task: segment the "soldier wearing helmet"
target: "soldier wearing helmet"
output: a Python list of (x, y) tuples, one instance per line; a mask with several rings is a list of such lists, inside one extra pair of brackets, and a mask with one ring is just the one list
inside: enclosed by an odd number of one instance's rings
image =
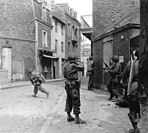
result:
[(127, 82), (128, 86), (127, 89), (128, 105), (129, 111), (128, 115), (130, 120), (133, 127), (133, 131), (134, 133), (139, 132), (138, 125), (138, 124), (140, 117), (140, 104), (138, 96), (139, 91), (138, 74), (139, 68), (138, 70), (139, 66), (139, 52), (137, 49), (133, 55), (133, 56), (137, 58), (135, 58), (131, 61), (129, 61), (123, 71), (123, 77), (125, 85)]
[(89, 76), (88, 86), (88, 90), (93, 90), (94, 83), (93, 83), (94, 69), (95, 66), (92, 56), (90, 56), (87, 63), (88, 63), (87, 66), (87, 76)]
[(118, 97), (114, 91), (113, 92), (113, 88), (117, 88), (116, 87), (119, 83), (119, 75), (121, 74), (122, 68), (120, 63), (119, 62), (119, 57), (116, 55), (115, 55), (110, 59), (112, 59), (112, 63), (110, 67), (107, 68), (107, 69), (110, 74), (111, 78), (107, 86), (107, 88), (110, 94), (110, 96), (108, 100), (113, 100), (111, 99), (115, 96)]
[[(66, 80), (65, 83), (65, 89), (67, 94), (65, 110), (67, 113), (67, 122), (73, 121), (75, 120), (75, 124), (82, 124), (86, 122), (84, 121), (79, 118), (80, 110), (80, 92), (79, 94), (80, 90), (79, 91), (80, 87), (80, 81), (78, 79), (78, 71), (82, 71), (81, 72), (84, 70), (84, 66), (81, 63), (77, 62), (76, 63), (76, 58), (71, 56), (69, 58), (68, 56), (68, 61), (63, 67), (63, 75)], [(75, 119), (71, 116), (71, 112), (73, 108), (73, 112), (75, 116)]]
[(47, 95), (47, 99), (49, 95), (49, 92), (47, 91), (41, 86), (42, 82), (45, 82), (45, 79), (42, 74), (38, 71), (34, 70), (31, 68), (30, 68), (28, 72), (28, 75), (32, 84), (34, 85), (34, 96), (35, 98), (38, 92), (38, 90), (39, 90)]

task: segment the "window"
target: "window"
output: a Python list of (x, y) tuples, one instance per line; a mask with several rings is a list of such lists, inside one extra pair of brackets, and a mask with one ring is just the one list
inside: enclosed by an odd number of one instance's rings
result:
[(58, 40), (55, 40), (55, 51), (57, 54), (58, 50)]
[(48, 46), (47, 41), (47, 31), (43, 30), (42, 33), (42, 43), (43, 47), (47, 47)]
[(55, 22), (55, 32), (58, 32), (58, 27), (57, 24), (58, 26), (56, 19)]
[(68, 34), (70, 37), (71, 32), (70, 34), (70, 23), (68, 23)]
[(70, 42), (68, 42), (68, 53), (72, 52), (71, 51)]
[(75, 31), (75, 35), (77, 38), (77, 31), (78, 31), (76, 27)]
[(46, 4), (44, 2), (42, 5), (42, 19), (45, 21), (47, 21), (46, 8)]
[(61, 35), (65, 34), (64, 33), (64, 28), (62, 23), (61, 25)]
[(61, 43), (61, 51), (63, 54), (64, 50), (64, 45), (62, 41)]

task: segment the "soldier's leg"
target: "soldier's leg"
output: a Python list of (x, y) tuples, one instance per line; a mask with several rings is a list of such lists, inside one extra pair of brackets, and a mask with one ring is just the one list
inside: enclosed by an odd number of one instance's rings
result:
[(73, 105), (72, 101), (71, 90), (68, 90), (66, 91), (67, 95), (65, 108), (65, 112), (67, 112), (67, 122), (74, 121), (74, 119), (71, 115), (71, 113)]
[(42, 91), (41, 92), (46, 94), (48, 99), (49, 95), (49, 92), (46, 90), (40, 85), (38, 85), (38, 90)]
[(38, 88), (35, 84), (34, 87), (34, 96), (35, 98), (38, 92)]
[(87, 123), (79, 118), (80, 110), (81, 103), (80, 102), (80, 95), (78, 86), (76, 84), (76, 87), (75, 85), (73, 89), (72, 87), (72, 91), (73, 103), (73, 112), (75, 115), (75, 124), (82, 124)]
[(91, 75), (89, 75), (88, 88), (89, 91), (91, 89), (90, 84), (91, 86)]
[(130, 98), (129, 97), (128, 102), (129, 111), (128, 115), (134, 130), (137, 130), (137, 123), (136, 119), (137, 113), (136, 115), (135, 108), (136, 104), (135, 101), (134, 101)]
[(70, 85), (69, 83), (65, 83), (65, 87), (66, 93), (67, 94), (65, 108), (65, 112), (67, 112), (67, 122), (73, 121), (75, 119), (71, 116), (70, 112), (71, 113), (73, 105), (72, 100), (72, 95)]
[(89, 77), (88, 90), (92, 90), (93, 88), (93, 76), (91, 74)]
[(112, 100), (113, 96), (112, 85), (112, 79), (111, 79), (108, 84), (107, 87), (108, 90), (110, 94), (110, 96), (108, 100)]

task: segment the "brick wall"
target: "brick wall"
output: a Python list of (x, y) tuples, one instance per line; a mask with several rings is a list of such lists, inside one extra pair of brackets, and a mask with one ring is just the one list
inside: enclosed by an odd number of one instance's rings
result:
[[(105, 73), (102, 68), (103, 68), (103, 45), (102, 38), (101, 40), (95, 41), (93, 45), (93, 54), (95, 65), (95, 69), (94, 82), (96, 86), (100, 84), (107, 84), (110, 78), (108, 73)], [(130, 30), (127, 30), (123, 31), (119, 33), (113, 35), (113, 55), (125, 56), (124, 57), (124, 63), (121, 63), (122, 67), (124, 68), (128, 61), (129, 61), (130, 57), (129, 58), (130, 53), (129, 52), (130, 48), (129, 50), (130, 44)], [(124, 39), (121, 39), (121, 35), (125, 36), (124, 37)]]
[(94, 36), (96, 36), (100, 34), (100, 33), (113, 24), (121, 18), (132, 10), (139, 2), (139, 0), (117, 0), (119, 1), (115, 0), (93, 0), (93, 20)]
[(32, 4), (31, 0), (5, 0), (7, 1), (3, 0), (5, 1), (0, 1), (0, 30), (0, 36), (4, 36), (7, 37), (23, 39), (34, 40), (34, 33), (33, 35), (34, 28), (32, 24), (31, 23), (34, 17), (33, 16), (33, 11)]
[[(4, 46), (8, 45), (12, 47), (11, 50), (12, 50), (11, 52), (12, 66), (11, 70), (12, 68), (12, 75), (10, 76), (13, 76), (13, 74), (20, 74), (24, 77), (22, 78), (26, 80), (28, 79), (27, 73), (26, 72), (30, 69), (28, 68), (33, 68), (34, 70), (35, 66), (35, 41), (31, 41), (21, 40), (10, 38), (0, 38), (0, 45), (1, 47)], [(21, 68), (18, 66), (17, 66), (16, 62), (21, 62), (22, 64)], [(17, 69), (23, 69), (23, 71), (21, 72)], [(6, 39), (8, 43), (7, 45), (6, 43)]]

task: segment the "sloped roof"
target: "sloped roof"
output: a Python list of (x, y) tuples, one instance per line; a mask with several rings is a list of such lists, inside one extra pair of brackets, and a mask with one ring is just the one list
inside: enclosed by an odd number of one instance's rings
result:
[(116, 22), (111, 26), (105, 30), (102, 34), (104, 34), (119, 28), (126, 25), (131, 23), (132, 24), (140, 24), (140, 7), (138, 4), (137, 7), (136, 6), (133, 10), (123, 17), (118, 21)]
[(66, 24), (65, 14), (64, 10), (59, 7), (55, 5), (55, 10), (53, 11), (51, 11), (51, 15), (60, 21), (64, 24)]

